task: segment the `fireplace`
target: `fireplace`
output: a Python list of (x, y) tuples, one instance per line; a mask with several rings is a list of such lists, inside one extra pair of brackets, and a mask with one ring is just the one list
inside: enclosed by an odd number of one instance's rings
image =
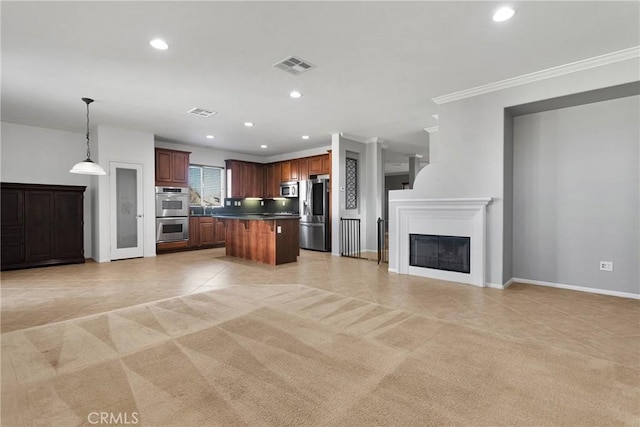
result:
[[(406, 274), (480, 286), (486, 286), (485, 272), (486, 262), (485, 250), (486, 246), (485, 231), (487, 227), (486, 219), (487, 205), (491, 202), (491, 198), (437, 199), (426, 199), (412, 196), (414, 190), (390, 191), (389, 208), (389, 271), (400, 274)], [(419, 239), (412, 242), (411, 236), (445, 237), (445, 243)], [(424, 255), (423, 245), (432, 246), (431, 253), (437, 253), (437, 263), (440, 269), (433, 268), (435, 255)], [(419, 251), (411, 254), (413, 245)], [(443, 249), (441, 257), (440, 245)], [(465, 241), (456, 240), (461, 238)]]
[(410, 248), (409, 265), (411, 266), (428, 268), (470, 274), (470, 237), (414, 234), (410, 234)]

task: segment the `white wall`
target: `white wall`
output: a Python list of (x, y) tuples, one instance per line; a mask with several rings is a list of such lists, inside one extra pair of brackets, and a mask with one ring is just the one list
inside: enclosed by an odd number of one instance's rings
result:
[(385, 199), (384, 182), (384, 151), (381, 147), (381, 143), (366, 143), (366, 162), (361, 163), (364, 179), (362, 183), (365, 187), (365, 192), (362, 193), (362, 199), (365, 209), (364, 214), (367, 226), (362, 230), (365, 234), (364, 251), (373, 252), (377, 252), (377, 219), (383, 217), (383, 204)]
[[(340, 256), (340, 218), (359, 218), (361, 222), (361, 245), (362, 251), (375, 251), (377, 246), (376, 225), (377, 217), (381, 216), (384, 193), (384, 174), (382, 150), (379, 143), (361, 143), (343, 137), (339, 134), (333, 134), (332, 140), (332, 255)], [(357, 209), (346, 209), (346, 194), (345, 159), (351, 156), (358, 158), (358, 191), (359, 201)]]
[(190, 159), (190, 163), (209, 166), (225, 167), (225, 160), (231, 159), (261, 163), (266, 163), (265, 157), (245, 154), (219, 150), (214, 148), (190, 145), (172, 143), (161, 141), (155, 141), (155, 147), (191, 152)]
[(1, 122), (1, 142), (0, 153), (1, 160), (0, 179), (4, 182), (73, 185), (87, 186), (84, 196), (84, 254), (86, 258), (92, 257), (92, 204), (93, 190), (95, 185), (90, 176), (68, 173), (75, 163), (82, 161), (86, 158), (86, 139), (84, 134), (52, 129)]
[(264, 158), (263, 162), (268, 163), (283, 161), (294, 159), (314, 156), (327, 154), (327, 151), (331, 149), (331, 146), (322, 147), (297, 151), (278, 155), (270, 156)]
[[(97, 158), (93, 160), (97, 162), (108, 172), (110, 162), (121, 162), (141, 164), (143, 169), (144, 225), (144, 257), (156, 256), (155, 215), (155, 161), (154, 138), (153, 134), (142, 132), (120, 129), (107, 126), (98, 126), (97, 133)], [(97, 207), (94, 211), (94, 220), (97, 225), (95, 230), (96, 234), (93, 243), (94, 258), (99, 262), (105, 262), (110, 261), (111, 212), (110, 199), (110, 175), (98, 176)]]
[[(522, 116), (514, 117), (513, 206), (513, 276), (518, 278), (636, 294), (640, 294), (640, 198), (639, 194), (640, 172), (640, 97), (635, 96)], [(599, 271), (600, 260), (614, 262), (614, 272)]]
[[(494, 199), (487, 209), (487, 247), (488, 255), (487, 278), (490, 283), (502, 285), (512, 278), (505, 277), (503, 268), (504, 248), (503, 235), (505, 227), (504, 218), (504, 108), (570, 94), (636, 81), (640, 72), (638, 60), (636, 58), (592, 68), (455, 101), (440, 105), (439, 118), (438, 160), (422, 170), (416, 178), (414, 191), (390, 192), (390, 200), (397, 198), (457, 198), (490, 197)], [(394, 255), (390, 247), (390, 259)]]

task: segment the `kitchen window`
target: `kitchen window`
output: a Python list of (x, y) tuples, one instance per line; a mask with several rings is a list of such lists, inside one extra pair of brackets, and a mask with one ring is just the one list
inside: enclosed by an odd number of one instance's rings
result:
[(189, 165), (189, 188), (190, 206), (222, 206), (223, 185), (224, 169), (219, 167), (196, 165)]

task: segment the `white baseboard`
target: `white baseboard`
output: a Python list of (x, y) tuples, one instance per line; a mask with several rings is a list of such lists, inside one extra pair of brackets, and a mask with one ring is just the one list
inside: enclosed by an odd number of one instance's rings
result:
[(510, 285), (514, 283), (514, 279), (511, 279), (504, 284), (498, 284), (494, 283), (486, 282), (486, 287), (497, 289), (505, 289), (509, 287)]
[(494, 283), (486, 282), (486, 286), (485, 287), (496, 289), (504, 289), (504, 286), (500, 284)]
[(564, 284), (549, 282), (518, 278), (512, 278), (508, 283), (510, 284), (514, 282), (534, 285), (551, 287), (591, 293), (635, 299), (640, 299), (640, 294), (609, 290)]
[(396, 273), (397, 275), (397, 270), (394, 268), (389, 267), (388, 270), (388, 272)]

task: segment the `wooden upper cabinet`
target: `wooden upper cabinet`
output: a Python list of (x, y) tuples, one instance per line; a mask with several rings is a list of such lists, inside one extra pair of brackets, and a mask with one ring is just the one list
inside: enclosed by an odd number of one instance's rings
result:
[(302, 159), (298, 159), (298, 180), (301, 181), (309, 179), (309, 162), (308, 158), (300, 158)]
[(264, 197), (266, 185), (265, 184), (265, 179), (266, 175), (265, 166), (261, 164), (252, 164), (251, 173), (252, 179), (252, 183), (248, 197)]
[(298, 181), (299, 179), (299, 160), (297, 159), (293, 159), (295, 160), (290, 160), (290, 181)]
[(171, 153), (165, 150), (156, 149), (156, 158), (155, 162), (156, 178), (156, 183), (161, 182), (168, 182), (172, 181), (172, 166)]
[(234, 198), (259, 197), (264, 197), (265, 187), (266, 166), (261, 164), (234, 160), (226, 160), (227, 178), (227, 197)]
[(232, 160), (226, 160), (227, 184), (226, 182), (227, 190), (227, 197), (232, 198), (240, 198), (244, 197), (244, 173), (245, 171), (243, 163), (238, 161)]
[(282, 182), (282, 167), (281, 163), (274, 163), (266, 165), (266, 180), (265, 197), (270, 198), (275, 197), (279, 197), (280, 193), (280, 182)]
[(324, 172), (323, 160), (323, 156), (316, 156), (308, 158), (308, 171), (309, 175), (314, 175), (323, 174)]
[(175, 182), (184, 184), (184, 186), (188, 186), (189, 152), (180, 152), (176, 151), (172, 153), (173, 175), (173, 181)]
[(323, 173), (326, 174), (330, 174), (331, 172), (331, 154), (330, 152), (327, 154), (322, 156), (323, 164)]
[(188, 176), (189, 158), (190, 152), (179, 151), (160, 148), (155, 148), (155, 180), (157, 186), (188, 187)]
[(291, 162), (289, 161), (282, 161), (284, 162), (280, 162), (281, 168), (281, 181), (285, 182), (287, 181), (291, 181)]

